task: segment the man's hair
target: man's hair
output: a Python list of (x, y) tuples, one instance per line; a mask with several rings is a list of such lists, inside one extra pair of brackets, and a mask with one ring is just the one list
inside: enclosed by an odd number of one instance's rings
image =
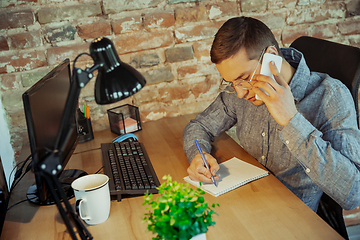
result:
[(260, 54), (263, 49), (269, 46), (274, 46), (278, 49), (279, 55), (282, 55), (280, 51), (279, 46), (272, 32), (265, 24), (258, 20), (253, 18), (247, 17), (238, 17), (232, 18), (225, 22), (216, 34), (214, 39), (210, 53), (212, 63), (219, 64), (224, 60), (229, 58), (235, 55), (240, 49), (244, 47), (250, 60), (255, 59), (260, 57)]

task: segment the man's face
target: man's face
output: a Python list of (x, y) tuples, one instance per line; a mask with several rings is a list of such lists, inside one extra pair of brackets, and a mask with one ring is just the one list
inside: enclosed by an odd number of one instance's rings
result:
[[(244, 48), (241, 48), (239, 52), (232, 57), (229, 58), (216, 65), (219, 72), (226, 82), (233, 82), (237, 80), (245, 80), (249, 81), (251, 77), (255, 70), (256, 70), (255, 75), (260, 73), (261, 64), (260, 63), (257, 69), (256, 68), (258, 63), (258, 59), (249, 60), (246, 52)], [(263, 101), (256, 99), (254, 91), (252, 89), (248, 90), (243, 89), (241, 86), (235, 86), (236, 93), (239, 98), (243, 98), (247, 100), (252, 102), (254, 105), (259, 106), (263, 104)]]

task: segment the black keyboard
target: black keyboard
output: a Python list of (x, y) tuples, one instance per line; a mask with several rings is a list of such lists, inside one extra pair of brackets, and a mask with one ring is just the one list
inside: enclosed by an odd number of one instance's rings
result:
[(122, 197), (128, 197), (142, 195), (148, 191), (150, 193), (158, 193), (157, 188), (160, 184), (146, 151), (143, 144), (139, 142), (131, 141), (133, 142), (101, 143), (102, 157), (105, 174), (110, 178), (109, 185), (111, 198), (112, 200), (116, 199), (120, 202)]

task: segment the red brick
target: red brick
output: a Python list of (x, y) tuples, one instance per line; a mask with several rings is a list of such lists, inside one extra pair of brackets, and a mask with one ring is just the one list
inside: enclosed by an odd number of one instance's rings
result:
[(97, 16), (102, 14), (101, 6), (99, 2), (94, 2), (96, 3), (82, 3), (78, 5), (71, 5), (59, 7), (47, 8), (43, 8), (38, 10), (37, 16), (39, 23), (44, 24), (52, 22), (58, 22), (66, 20), (70, 20), (82, 18), (86, 17)]
[(155, 87), (155, 85), (146, 85), (146, 87), (145, 87), (135, 95), (133, 96), (135, 97), (138, 104), (140, 104), (152, 102), (156, 100), (159, 96), (158, 88)]
[[(66, 46), (50, 48), (47, 51), (48, 61), (49, 65), (56, 65), (63, 61), (64, 59), (69, 58), (72, 62), (79, 54), (84, 52), (89, 53), (89, 47), (90, 43), (83, 43), (85, 44), (77, 45)], [(79, 59), (79, 61), (91, 61), (90, 57), (88, 57), (84, 56)]]
[(174, 41), (172, 33), (168, 31), (162, 32), (146, 32), (136, 33), (132, 35), (128, 35), (126, 36), (122, 35), (114, 39), (114, 43), (120, 55), (121, 54), (139, 51), (143, 50), (150, 49), (165, 47), (171, 45)]
[(201, 63), (189, 65), (182, 66), (177, 69), (177, 72), (178, 78), (188, 78), (193, 77), (206, 75), (213, 74), (217, 74), (218, 72), (215, 66), (215, 64), (213, 64), (210, 62), (206, 63)]
[(8, 39), (2, 36), (0, 36), (0, 51), (5, 51), (9, 50), (9, 46), (7, 40)]
[(31, 9), (26, 9), (21, 11), (7, 12), (0, 13), (0, 20), (1, 18), (0, 25), (0, 29), (15, 28), (21, 28), (25, 26), (29, 26), (33, 24), (34, 22), (34, 15)]
[(182, 27), (175, 30), (175, 36), (178, 42), (179, 43), (191, 41), (196, 41), (209, 38), (213, 38), (216, 33), (221, 26), (224, 22), (225, 21), (220, 21), (218, 22), (208, 22), (201, 24), (189, 26)]
[(187, 99), (188, 98), (190, 94), (189, 87), (186, 85), (175, 85), (177, 86), (168, 87), (164, 87), (159, 89), (159, 94), (162, 102), (170, 102), (174, 100), (185, 99)]
[(177, 71), (179, 77), (183, 78), (188, 74), (193, 74), (197, 73), (197, 69), (198, 70), (196, 65), (189, 65), (191, 66), (186, 66), (180, 67)]
[(208, 20), (207, 10), (205, 6), (195, 6), (197, 7), (185, 8), (180, 8), (175, 10), (176, 22), (177, 25), (183, 25), (186, 23), (193, 22), (197, 22), (201, 21)]
[(10, 44), (11, 49), (18, 49), (33, 48), (38, 47), (42, 45), (42, 42), (40, 32), (39, 30), (36, 30), (31, 32), (27, 32), (11, 35), (9, 37), (11, 41), (11, 46)]
[(205, 80), (194, 84), (191, 87), (191, 92), (194, 94), (195, 98), (198, 98), (200, 94), (204, 94), (208, 92), (212, 88), (210, 87), (215, 86), (213, 85), (219, 86), (220, 79), (214, 79), (208, 76), (206, 76)]
[(2, 75), (0, 78), (1, 87), (1, 91), (14, 90), (19, 89), (20, 84), (21, 86), (20, 80), (16, 77), (19, 75), (11, 74), (5, 74), (7, 75)]
[(163, 11), (161, 12), (157, 12), (149, 14), (146, 14), (144, 18), (144, 24), (145, 28), (167, 28), (173, 26), (175, 22), (174, 11)]
[[(14, 126), (19, 126), (20, 128), (22, 125), (25, 129), (26, 121), (24, 117), (24, 112), (22, 111), (16, 111), (14, 112), (9, 112), (9, 116), (10, 124)], [(27, 131), (25, 131), (26, 136), (27, 135)]]
[(209, 19), (215, 19), (220, 18), (226, 16), (234, 16), (238, 15), (239, 9), (238, 3), (236, 2), (223, 2), (225, 3), (214, 4), (207, 6), (208, 13)]
[(136, 31), (141, 29), (142, 27), (142, 20), (141, 16), (133, 16), (131, 17), (126, 17), (113, 22), (112, 23), (113, 32), (116, 34), (120, 34), (123, 33)]
[(210, 58), (210, 52), (213, 40), (211, 39), (210, 39), (202, 41), (194, 42), (193, 46), (194, 52), (194, 56), (195, 56), (197, 60), (209, 60)]
[(44, 52), (36, 51), (34, 52), (17, 54), (9, 56), (4, 56), (0, 57), (0, 74), (3, 73), (10, 73), (15, 72), (26, 71), (41, 67), (47, 65), (46, 60), (46, 58)]
[(77, 31), (79, 36), (84, 39), (92, 39), (103, 36), (107, 36), (111, 34), (111, 27), (109, 22), (105, 21), (99, 21), (101, 22), (96, 22), (88, 24), (81, 25), (77, 27)]
[[(18, 141), (20, 142), (13, 141), (12, 144), (14, 152), (14, 157), (16, 162), (20, 161), (19, 158), (21, 154), (22, 150), (23, 142), (27, 142), (28, 140), (29, 139), (24, 139), (24, 141)], [(26, 132), (25, 130), (22, 132)], [(22, 158), (21, 160), (23, 160)], [(16, 134), (15, 135), (16, 137)]]
[(285, 28), (283, 31), (282, 36), (282, 41), (284, 45), (290, 44), (296, 39), (301, 36), (310, 36), (320, 38), (322, 39), (331, 38), (337, 33), (337, 30), (336, 25), (332, 24), (321, 24), (317, 25), (297, 25)]
[(339, 23), (338, 22), (338, 27), (341, 34), (347, 35), (356, 34), (360, 34), (360, 19), (351, 19), (343, 21)]

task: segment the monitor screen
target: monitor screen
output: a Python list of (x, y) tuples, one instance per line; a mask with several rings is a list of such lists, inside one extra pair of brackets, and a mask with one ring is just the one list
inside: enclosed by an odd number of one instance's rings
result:
[[(67, 98), (69, 93), (71, 82), (70, 63), (69, 59), (66, 59), (35, 84), (23, 94), (23, 101), (31, 152), (33, 160), (33, 166), (37, 166), (44, 160), (44, 156), (55, 149), (55, 143), (59, 130)], [(34, 167), (35, 179), (35, 185), (28, 192), (28, 198), (29, 200), (41, 205), (50, 204), (54, 203), (50, 197), (47, 188), (43, 180)], [(61, 161), (63, 170), (78, 142), (78, 135), (75, 114), (73, 123), (70, 129), (71, 135), (65, 146)], [(29, 194), (31, 191), (33, 196)]]

